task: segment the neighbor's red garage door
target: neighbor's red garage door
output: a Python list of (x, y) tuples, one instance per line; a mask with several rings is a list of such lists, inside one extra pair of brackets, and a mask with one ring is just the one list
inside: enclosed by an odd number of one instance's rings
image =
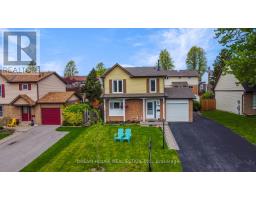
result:
[(61, 123), (60, 108), (43, 108), (41, 109), (42, 117), (42, 124), (45, 125), (60, 125)]

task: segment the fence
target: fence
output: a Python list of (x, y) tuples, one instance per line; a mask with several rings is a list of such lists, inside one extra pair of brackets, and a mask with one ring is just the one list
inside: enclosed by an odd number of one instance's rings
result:
[(200, 101), (201, 105), (201, 111), (205, 111), (214, 110), (216, 109), (216, 100), (214, 99), (202, 99), (201, 97)]

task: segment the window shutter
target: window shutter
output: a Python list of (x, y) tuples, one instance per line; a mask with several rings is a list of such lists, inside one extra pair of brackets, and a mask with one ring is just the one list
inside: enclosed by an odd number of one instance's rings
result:
[(19, 90), (22, 90), (22, 84), (19, 84)]
[(149, 79), (147, 77), (146, 82), (146, 90), (148, 94), (149, 92)]
[(6, 85), (2, 84), (2, 96), (4, 99), (5, 95), (5, 86)]
[(160, 79), (158, 77), (156, 81), (157, 81), (157, 93), (161, 92), (160, 91)]
[(123, 79), (123, 93), (126, 93), (126, 79)]
[(109, 93), (112, 93), (112, 80), (110, 78), (109, 83)]
[(28, 84), (28, 90), (31, 90), (31, 84)]

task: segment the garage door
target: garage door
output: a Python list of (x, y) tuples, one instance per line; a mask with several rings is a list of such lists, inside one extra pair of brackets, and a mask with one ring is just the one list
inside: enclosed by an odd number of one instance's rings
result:
[(166, 103), (166, 120), (170, 122), (188, 122), (189, 120), (189, 104), (188, 100), (167, 100)]
[(43, 108), (41, 109), (42, 119), (42, 124), (45, 125), (60, 125), (61, 123), (60, 108)]

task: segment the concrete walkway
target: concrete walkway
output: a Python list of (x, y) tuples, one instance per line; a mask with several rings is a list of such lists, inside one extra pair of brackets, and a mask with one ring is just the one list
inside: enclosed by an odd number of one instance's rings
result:
[(164, 128), (165, 138), (167, 145), (169, 149), (179, 150), (179, 147), (176, 141), (170, 128), (168, 124), (169, 123), (165, 123)]
[(4, 140), (0, 140), (0, 171), (5, 172), (14, 172), (19, 171), (36, 158), (55, 143), (67, 133), (55, 131), (58, 126), (38, 126), (31, 129), (25, 132), (18, 132), (13, 134), (13, 135), (3, 139)]

